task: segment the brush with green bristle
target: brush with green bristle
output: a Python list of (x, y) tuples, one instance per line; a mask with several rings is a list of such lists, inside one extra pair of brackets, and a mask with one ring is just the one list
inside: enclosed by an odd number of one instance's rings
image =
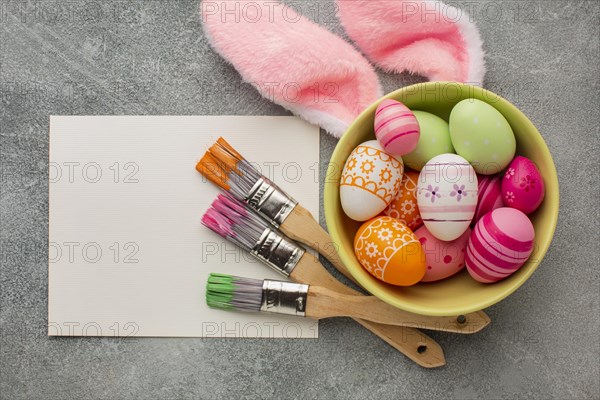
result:
[(239, 277), (223, 274), (211, 273), (208, 279), (206, 290), (206, 302), (209, 307), (226, 310), (235, 310), (242, 311), (259, 312), (261, 307), (263, 281), (252, 279)]
[(310, 318), (319, 319), (333, 317), (352, 317), (389, 325), (406, 325), (406, 312), (385, 304), (374, 298), (358, 295), (344, 295), (319, 286), (272, 280), (260, 280), (215, 273), (210, 273), (206, 288), (206, 302), (209, 307), (224, 310), (256, 312), (270, 312), (282, 314), (305, 316)]

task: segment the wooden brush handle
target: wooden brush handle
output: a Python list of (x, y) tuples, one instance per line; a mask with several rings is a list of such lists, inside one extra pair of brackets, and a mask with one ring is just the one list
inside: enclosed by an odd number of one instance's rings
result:
[(294, 280), (298, 282), (325, 287), (338, 293), (350, 295), (360, 295), (360, 293), (338, 281), (335, 277), (330, 274), (317, 258), (316, 256), (307, 252), (301, 258), (295, 268), (291, 272), (290, 277)]
[(435, 368), (444, 366), (446, 363), (444, 353), (442, 347), (433, 339), (421, 331), (417, 329), (406, 327), (380, 324), (373, 322), (360, 319), (353, 319), (358, 323), (370, 331), (417, 364), (425, 368)]
[[(291, 238), (300, 242), (316, 250), (330, 261), (338, 271), (351, 280), (356, 283), (353, 277), (339, 258), (336, 247), (329, 235), (318, 223), (309, 211), (298, 204), (281, 226), (281, 230)], [(459, 322), (456, 317), (442, 317), (424, 316), (404, 311), (403, 319), (397, 321), (394, 325), (401, 325), (425, 329), (465, 334), (470, 334), (478, 332), (487, 326), (492, 321), (485, 312), (481, 311), (464, 315)], [(291, 274), (296, 275), (300, 282), (321, 286), (339, 293), (351, 295), (361, 294), (346, 286), (333, 277), (315, 257), (309, 254), (305, 254), (300, 263)], [(371, 296), (371, 303), (387, 304)]]
[[(305, 253), (289, 277), (297, 282), (304, 283), (324, 289), (338, 298), (331, 299), (331, 306), (342, 307), (345, 313), (336, 313), (335, 309), (331, 310), (333, 314), (323, 314), (320, 318), (339, 316), (359, 317), (359, 315), (347, 313), (358, 304), (360, 312), (365, 312), (369, 317), (360, 317), (379, 323), (464, 334), (476, 333), (486, 327), (490, 322), (489, 317), (481, 311), (463, 316), (459, 322), (458, 317), (440, 317), (420, 315), (401, 310), (386, 303), (373, 296), (366, 296), (343, 284), (332, 276), (318, 260), (313, 255)], [(348, 307), (344, 306), (344, 301), (348, 301)]]
[[(374, 322), (354, 318), (358, 323), (369, 330), (419, 365), (426, 368), (435, 368), (445, 365), (445, 359), (443, 351), (439, 344), (419, 330), (409, 327), (379, 324)], [(322, 264), (311, 255), (306, 253), (289, 276), (293, 281), (301, 283), (325, 286), (332, 290), (350, 295), (361, 294), (344, 285), (329, 274)]]
[(349, 279), (356, 283), (356, 282), (339, 257), (337, 246), (326, 231), (322, 228), (309, 211), (299, 204), (297, 204), (281, 226), (280, 229), (289, 237), (317, 251), (331, 262), (337, 270)]
[(404, 326), (427, 329), (463, 333), (474, 333), (482, 329), (490, 322), (486, 315), (478, 315), (467, 324), (466, 321), (459, 323), (455, 317), (436, 317), (417, 315), (404, 311), (383, 302), (372, 296), (352, 295), (341, 294), (320, 286), (311, 285), (309, 290), (306, 313), (308, 317), (320, 319), (334, 317), (350, 317), (362, 319), (382, 324)]

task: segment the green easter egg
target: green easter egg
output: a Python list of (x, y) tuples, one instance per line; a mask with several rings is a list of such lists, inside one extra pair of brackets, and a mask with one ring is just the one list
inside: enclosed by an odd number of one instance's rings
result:
[(455, 153), (450, 137), (449, 128), (448, 123), (441, 118), (431, 113), (420, 111), (413, 111), (420, 127), (420, 136), (416, 148), (409, 154), (402, 156), (405, 166), (420, 172), (423, 167), (429, 160), (438, 155), (446, 153)]
[(502, 114), (489, 104), (476, 99), (465, 99), (457, 104), (451, 111), (450, 120), (450, 136), (457, 154), (468, 160), (477, 173), (487, 175), (496, 174), (505, 168), (514, 157), (516, 149), (516, 140), (511, 127)]

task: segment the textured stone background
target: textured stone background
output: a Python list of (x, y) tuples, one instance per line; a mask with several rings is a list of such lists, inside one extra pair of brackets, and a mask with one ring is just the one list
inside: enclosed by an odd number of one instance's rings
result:
[[(345, 398), (599, 398), (599, 237), (598, 233), (599, 49), (600, 7), (598, 1), (468, 2), (485, 40), (489, 69), (485, 86), (507, 97), (525, 112), (542, 132), (555, 158), (561, 184), (561, 208), (559, 224), (552, 247), (536, 274), (511, 297), (488, 310), (494, 325), (474, 337), (437, 333), (431, 335), (444, 346), (449, 365), (439, 370), (423, 370), (348, 319), (322, 322), (319, 340), (251, 340), (46, 338), (47, 318), (48, 116), (52, 114), (94, 115), (99, 114), (207, 114), (284, 115), (286, 111), (264, 100), (209, 48), (201, 32), (196, 1), (38, 1), (2, 1), (0, 41), (2, 103), (1, 114), (1, 216), (0, 323), (1, 363), (0, 392), (3, 398), (45, 399), (64, 398), (216, 398), (220, 397)], [(342, 35), (330, 0), (300, 4), (303, 12)], [(380, 74), (387, 92), (419, 80), (413, 77)], [(336, 141), (322, 133), (322, 165), (326, 164)]]

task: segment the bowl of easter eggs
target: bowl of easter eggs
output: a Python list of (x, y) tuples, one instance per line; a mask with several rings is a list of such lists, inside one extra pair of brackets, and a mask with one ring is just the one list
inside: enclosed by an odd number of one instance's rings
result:
[(350, 126), (337, 145), (331, 159), (325, 184), (324, 204), (327, 226), (341, 259), (357, 282), (370, 293), (400, 309), (424, 315), (453, 316), (481, 310), (502, 300), (519, 288), (538, 268), (551, 242), (557, 224), (559, 196), (557, 173), (549, 150), (538, 130), (524, 114), (507, 100), (482, 88), (450, 82), (428, 82), (403, 88), (387, 95), (365, 110)]

